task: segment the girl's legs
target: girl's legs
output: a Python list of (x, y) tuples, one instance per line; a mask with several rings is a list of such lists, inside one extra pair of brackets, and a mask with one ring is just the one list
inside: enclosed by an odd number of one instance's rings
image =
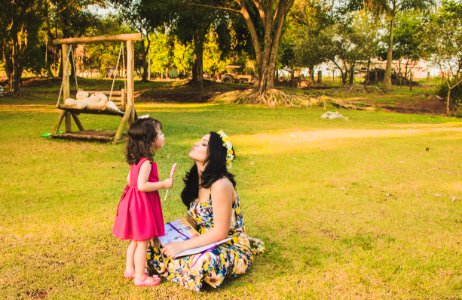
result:
[(135, 269), (134, 260), (134, 256), (137, 245), (136, 241), (130, 241), (130, 243), (127, 249), (126, 256), (126, 267), (125, 272), (130, 274), (134, 273)]
[(145, 272), (146, 262), (146, 252), (149, 244), (149, 240), (142, 241), (135, 241), (134, 260), (134, 267), (135, 271), (134, 280), (134, 284), (137, 286), (156, 286), (160, 284), (160, 278), (154, 278), (150, 276)]
[(147, 279), (144, 281), (149, 282), (156, 280), (160, 280), (159, 279), (155, 279), (152, 277), (146, 277), (145, 269), (146, 267), (146, 253), (148, 246), (149, 240), (146, 240), (142, 241), (137, 241), (136, 244), (136, 248), (134, 256), (135, 274), (135, 282), (137, 281), (141, 281), (146, 278)]

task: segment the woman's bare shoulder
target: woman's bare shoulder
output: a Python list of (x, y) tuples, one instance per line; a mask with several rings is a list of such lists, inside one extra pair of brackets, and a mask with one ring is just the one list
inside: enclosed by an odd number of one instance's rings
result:
[(230, 190), (234, 190), (234, 187), (232, 183), (227, 177), (224, 177), (217, 180), (212, 184), (211, 188), (212, 192), (214, 190), (223, 191)]

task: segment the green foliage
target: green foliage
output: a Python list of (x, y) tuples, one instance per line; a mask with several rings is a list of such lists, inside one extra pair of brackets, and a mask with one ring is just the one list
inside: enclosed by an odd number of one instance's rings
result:
[(226, 66), (231, 63), (230, 59), (222, 59), (223, 56), (219, 46), (218, 39), (218, 34), (212, 29), (210, 29), (206, 37), (206, 41), (204, 44), (204, 59), (203, 64), (204, 72), (208, 72), (211, 76), (215, 73), (221, 73), (226, 71)]
[(190, 74), (194, 58), (194, 46), (190, 43), (183, 43), (176, 38), (174, 41), (174, 47), (173, 54), (174, 56), (173, 61), (174, 65), (178, 70), (180, 74)]
[(422, 47), (425, 21), (424, 16), (421, 12), (410, 12), (406, 14), (400, 14), (396, 21), (396, 25), (394, 35), (393, 55), (394, 59), (399, 59), (403, 58), (417, 61), (422, 58), (427, 58), (430, 54)]
[(173, 46), (171, 45), (171, 41), (172, 37), (166, 34), (159, 32), (154, 32), (149, 37), (151, 41), (150, 50), (151, 68), (151, 72), (157, 74), (163, 74), (166, 68), (173, 66)]
[(295, 39), (293, 39), (294, 49), (294, 58), (297, 66), (307, 66), (312, 67), (328, 60), (331, 53), (331, 48), (330, 48), (332, 36), (328, 33), (335, 21), (330, 14), (331, 9), (330, 5), (323, 1), (314, 2), (298, 2), (292, 11), (292, 18), (294, 25), (291, 26), (292, 35), (295, 35)]
[(378, 36), (378, 23), (374, 21), (366, 11), (363, 10), (347, 14), (333, 25), (325, 29), (326, 34), (329, 38), (326, 43), (328, 49), (327, 53), (329, 60), (335, 64), (342, 74), (342, 83), (346, 84), (349, 78), (349, 84), (353, 84), (354, 74), (354, 69), (357, 63), (367, 61), (374, 57), (376, 53), (379, 41)]
[[(120, 42), (105, 42), (103, 43), (93, 43), (83, 44), (83, 60), (80, 62), (76, 62), (81, 65), (79, 67), (87, 71), (94, 69), (98, 70), (102, 79), (108, 75), (108, 69), (116, 67), (118, 57), (121, 44)], [(103, 18), (99, 19), (96, 25), (91, 27), (87, 28), (87, 33), (90, 35), (112, 35), (133, 32), (130, 28), (121, 22), (121, 20), (116, 16), (111, 14)], [(119, 69), (123, 68), (122, 56), (119, 63)], [(125, 61), (126, 59), (126, 45), (123, 43), (125, 54)], [(135, 50), (136, 54), (138, 52), (136, 48)]]
[(171, 34), (168, 34), (157, 31), (150, 36), (151, 40), (150, 54), (151, 56), (151, 71), (157, 75), (164, 75), (168, 67), (169, 68), (176, 68), (181, 75), (186, 75), (190, 74), (194, 58), (193, 51), (193, 45), (191, 42), (187, 43), (183, 43), (177, 38)]
[(448, 72), (451, 78), (456, 78), (462, 75), (462, 17), (462, 3), (459, 1), (444, 1), (440, 10), (434, 15), (430, 19), (427, 23), (424, 43), (423, 47), (429, 52), (433, 54), (434, 61), (439, 65), (442, 70)]
[[(95, 43), (90, 45), (86, 47), (85, 55), (83, 61), (83, 65), (86, 70), (96, 69), (99, 70), (101, 78), (103, 78), (107, 76), (109, 68), (113, 68), (116, 66), (119, 52), (121, 45), (120, 43)], [(119, 67), (121, 70), (122, 66), (122, 58), (120, 58)]]

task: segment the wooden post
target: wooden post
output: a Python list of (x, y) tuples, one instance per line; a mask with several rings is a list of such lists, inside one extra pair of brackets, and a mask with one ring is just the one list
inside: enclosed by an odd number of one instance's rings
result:
[(127, 99), (127, 103), (124, 116), (123, 116), (116, 133), (114, 137), (114, 144), (121, 138), (123, 130), (127, 121), (131, 123), (134, 119), (133, 107), (134, 99), (134, 52), (133, 41), (128, 40), (127, 43)]
[[(69, 73), (69, 63), (68, 59), (69, 45), (67, 44), (63, 44), (62, 47), (62, 56), (63, 80), (62, 85), (63, 83), (63, 98), (64, 100), (70, 97)], [(71, 117), (70, 113), (66, 112), (65, 115), (65, 125), (66, 129), (65, 132), (71, 132)]]

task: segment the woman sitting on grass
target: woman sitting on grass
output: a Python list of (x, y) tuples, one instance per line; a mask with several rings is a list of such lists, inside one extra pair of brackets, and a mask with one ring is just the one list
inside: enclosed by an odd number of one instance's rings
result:
[[(245, 231), (239, 196), (235, 189), (236, 184), (233, 175), (228, 171), (234, 158), (234, 150), (230, 141), (223, 131), (207, 133), (201, 140), (194, 144), (189, 153), (189, 157), (193, 159), (195, 163), (184, 179), (185, 185), (181, 195), (183, 202), (188, 208), (188, 219), (197, 226), (200, 236), (181, 242), (168, 244), (161, 249), (157, 241), (149, 251), (148, 265), (150, 273), (156, 272), (162, 276), (185, 287), (199, 292), (204, 282), (215, 288), (221, 284), (226, 276), (235, 276), (245, 273), (250, 267), (255, 255), (263, 251), (264, 247), (261, 241), (248, 237)], [(218, 242), (231, 236), (229, 241), (210, 248), (204, 252), (175, 259), (176, 254), (186, 250)]]

